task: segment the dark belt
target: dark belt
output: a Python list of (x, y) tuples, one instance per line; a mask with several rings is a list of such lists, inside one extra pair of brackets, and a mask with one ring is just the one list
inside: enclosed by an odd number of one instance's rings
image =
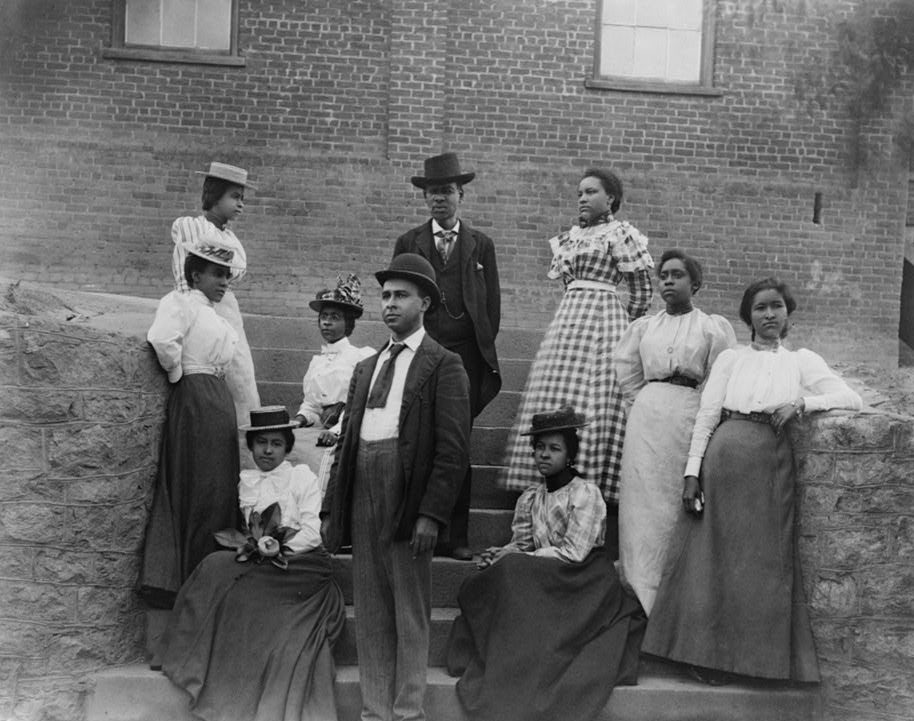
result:
[(699, 381), (683, 375), (675, 374), (668, 377), (660, 379), (656, 379), (655, 382), (668, 383), (679, 386), (684, 386), (692, 388), (697, 388), (699, 384)]
[(721, 422), (728, 420), (744, 420), (762, 424), (770, 424), (772, 420), (772, 414), (765, 412), (757, 412), (743, 413), (727, 409), (723, 409), (721, 413)]

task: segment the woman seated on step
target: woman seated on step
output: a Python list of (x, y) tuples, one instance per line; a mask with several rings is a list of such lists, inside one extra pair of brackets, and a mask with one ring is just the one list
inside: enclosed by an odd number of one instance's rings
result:
[(243, 470), (238, 486), (240, 507), (245, 523), (241, 531), (230, 529), (215, 534), (220, 543), (235, 550), (213, 552), (202, 561), (179, 591), (162, 643), (162, 670), (173, 682), (189, 692), (192, 712), (204, 720), (285, 721), (289, 719), (337, 719), (334, 695), (334, 665), (330, 649), (342, 630), (345, 614), (343, 596), (332, 574), (331, 557), (322, 547), (319, 530), (320, 490), (315, 474), (305, 465), (294, 466), (285, 459), (295, 442), (292, 429), (299, 424), (290, 421), (285, 407), (273, 406), (250, 411), (251, 423), (241, 427), (258, 470)]
[(577, 429), (586, 425), (584, 416), (567, 407), (551, 412), (534, 414), (529, 431), (536, 469), (543, 479), (523, 492), (516, 505), (509, 544), (484, 550), (478, 565), (482, 572), (465, 580), (457, 596), (462, 614), (455, 620), (448, 643), (448, 671), (461, 677), (456, 686), (459, 697), (469, 719), (509, 721), (543, 721), (562, 718), (584, 721), (595, 718), (605, 706), (614, 685), (635, 683), (644, 617), (637, 600), (622, 589), (611, 558), (604, 548), (606, 505), (598, 486), (581, 476), (573, 466), (579, 444)]
[(323, 491), (328, 481), (333, 452), (340, 431), (342, 414), (353, 369), (358, 362), (374, 354), (374, 348), (352, 346), (349, 337), (354, 329), (356, 320), (363, 312), (359, 278), (352, 273), (345, 278), (338, 276), (336, 288), (321, 290), (308, 305), (318, 313), (317, 322), (322, 341), (320, 353), (312, 358), (302, 383), (303, 399), (295, 417), (300, 428), (295, 429), (296, 447), (289, 460), (295, 463), (305, 463), (317, 474)]
[(805, 412), (861, 408), (861, 397), (833, 373), (821, 357), (805, 348), (794, 352), (782, 346), (796, 303), (788, 287), (773, 277), (751, 284), (744, 292), (738, 315), (752, 329), (752, 344), (720, 352), (705, 384), (694, 425), (682, 492), (684, 511), (693, 515), (677, 557), (665, 568), (644, 641), (644, 651), (691, 665), (693, 674), (711, 683), (723, 681), (729, 673), (772, 679), (814, 682), (820, 677), (795, 548), (795, 467), (788, 425)]

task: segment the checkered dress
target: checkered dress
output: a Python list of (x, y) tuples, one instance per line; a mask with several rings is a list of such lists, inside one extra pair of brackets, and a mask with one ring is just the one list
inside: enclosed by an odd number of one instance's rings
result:
[[(586, 228), (575, 227), (550, 241), (554, 255), (548, 277), (563, 280), (566, 291), (533, 362), (508, 444), (503, 484), (509, 490), (522, 490), (530, 485), (531, 450), (528, 438), (519, 434), (528, 429), (534, 414), (569, 405), (586, 414), (589, 425), (579, 431), (581, 443), (575, 466), (586, 480), (596, 483), (606, 500), (614, 504), (618, 503), (618, 480), (625, 425), (622, 400), (612, 363), (613, 346), (631, 320), (644, 314), (649, 307), (652, 293), (649, 271), (654, 264), (647, 250), (648, 239), (631, 225), (608, 216)], [(626, 309), (613, 290), (624, 280), (628, 283), (629, 297)], [(601, 282), (609, 288), (569, 287), (576, 280)]]

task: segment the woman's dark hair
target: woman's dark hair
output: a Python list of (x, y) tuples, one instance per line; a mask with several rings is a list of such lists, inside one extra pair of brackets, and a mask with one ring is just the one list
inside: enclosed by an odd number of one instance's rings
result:
[(657, 276), (659, 277), (665, 263), (670, 260), (675, 259), (681, 260), (689, 275), (692, 282), (693, 294), (697, 292), (702, 286), (703, 282), (703, 274), (701, 265), (697, 260), (680, 249), (674, 248), (667, 250), (663, 253), (657, 266)]
[(573, 464), (579, 451), (580, 441), (576, 428), (567, 428), (562, 430), (552, 431), (547, 430), (531, 436), (531, 447), (535, 448), (538, 439), (544, 435), (552, 433), (558, 433), (563, 436), (567, 450), (567, 458), (569, 465)]
[(231, 187), (236, 186), (243, 188), (236, 183), (223, 179), (210, 176), (205, 176), (202, 191), (202, 210), (209, 210), (228, 192)]
[(184, 277), (189, 287), (193, 288), (195, 284), (194, 282), (193, 275), (196, 272), (204, 273), (210, 265), (217, 265), (210, 261), (189, 252), (186, 256), (184, 266)]
[[(295, 442), (295, 438), (291, 428), (285, 428), (283, 429), (270, 429), (272, 430), (276, 430), (282, 434), (285, 441), (286, 453), (291, 451)], [(261, 429), (247, 430), (245, 436), (248, 449), (252, 451), (255, 438), (259, 435), (269, 431), (265, 431)]]
[(623, 194), (623, 188), (621, 180), (611, 171), (595, 168), (588, 168), (581, 178), (593, 177), (599, 180), (605, 192), (613, 197), (610, 209), (612, 213), (616, 213), (621, 205)]
[[(774, 277), (767, 277), (749, 285), (744, 292), (739, 309), (739, 316), (750, 329), (752, 339), (755, 339), (755, 331), (752, 325), (751, 315), (752, 307), (755, 297), (760, 292), (766, 290), (773, 290), (779, 293), (783, 299), (789, 316), (793, 313), (797, 305), (788, 285)], [(781, 334), (782, 339), (787, 335), (788, 328), (786, 324)]]

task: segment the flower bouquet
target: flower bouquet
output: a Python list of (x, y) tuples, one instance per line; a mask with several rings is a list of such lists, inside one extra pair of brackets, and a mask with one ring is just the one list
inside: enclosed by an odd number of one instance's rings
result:
[(252, 560), (258, 563), (268, 560), (279, 569), (287, 571), (288, 561), (285, 554), (290, 553), (291, 549), (286, 544), (299, 530), (281, 525), (281, 511), (277, 502), (266, 507), (261, 513), (252, 512), (250, 518), (241, 531), (234, 529), (225, 529), (214, 534), (216, 541), (224, 547), (236, 549), (236, 561), (243, 563)]

